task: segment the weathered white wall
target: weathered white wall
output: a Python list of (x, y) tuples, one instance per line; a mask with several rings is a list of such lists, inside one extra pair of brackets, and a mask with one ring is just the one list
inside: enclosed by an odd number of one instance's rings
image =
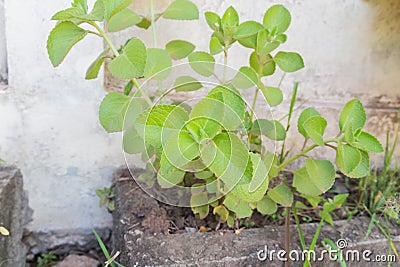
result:
[(99, 207), (99, 202), (94, 190), (109, 185), (114, 169), (123, 164), (119, 136), (106, 134), (99, 124), (97, 114), (99, 104), (104, 94), (102, 78), (89, 82), (84, 80), (85, 70), (101, 49), (103, 44), (99, 38), (90, 37), (78, 44), (60, 67), (54, 69), (49, 61), (45, 47), (48, 34), (55, 23), (49, 19), (57, 11), (68, 6), (71, 1), (39, 1), (5, 0), (5, 6), (9, 75), (9, 88), (0, 94), (0, 155), (7, 161), (14, 162), (22, 169), (26, 188), (29, 192), (30, 204), (34, 211), (34, 220), (30, 227), (34, 230), (48, 230), (86, 228), (90, 229), (96, 226), (110, 225), (111, 219), (107, 212)]
[[(5, 19), (8, 56), (9, 88), (0, 94), (0, 155), (7, 160), (15, 163), (22, 169), (34, 214), (34, 220), (30, 227), (34, 230), (46, 229), (55, 230), (81, 228), (110, 225), (110, 216), (102, 209), (98, 208), (98, 200), (93, 190), (109, 184), (113, 170), (124, 163), (121, 148), (120, 136), (106, 134), (99, 125), (97, 117), (98, 106), (104, 93), (101, 79), (89, 82), (84, 80), (85, 69), (102, 49), (102, 42), (94, 37), (88, 38), (75, 47), (64, 63), (54, 70), (47, 57), (45, 47), (47, 35), (55, 23), (49, 20), (54, 12), (69, 5), (71, 1), (5, 0)], [(305, 60), (306, 68), (295, 75), (287, 75), (283, 87), (286, 97), (290, 95), (293, 80), (301, 81), (301, 98), (318, 107), (333, 121), (337, 115), (338, 110), (350, 96), (359, 96), (369, 105), (369, 130), (383, 137), (385, 129), (392, 129), (397, 118), (393, 110), (398, 104), (400, 77), (400, 2), (396, 0), (375, 0), (368, 1), (358, 0), (336, 1), (324, 0), (280, 1), (292, 11), (293, 23), (288, 33), (289, 39), (283, 49), (300, 51)], [(208, 50), (209, 29), (202, 14), (199, 21), (185, 22), (166, 21), (161, 19), (157, 26), (160, 46), (170, 40), (184, 38), (196, 43), (199, 50)], [(221, 14), (229, 5), (234, 5), (239, 11), (242, 21), (248, 19), (261, 20), (267, 7), (279, 1), (237, 0), (195, 0), (202, 12), (212, 10)], [(228, 63), (234, 67), (239, 67), (247, 62), (242, 49), (235, 47), (232, 52), (233, 56)], [(151, 44), (151, 33), (140, 30), (129, 31), (113, 38), (117, 41), (129, 36), (138, 36)], [(147, 11), (143, 6), (147, 1), (136, 1), (136, 5)], [(1, 22), (0, 18), (0, 45), (5, 39), (1, 32)], [(276, 84), (277, 79), (270, 79), (270, 84)]]
[(7, 80), (7, 52), (6, 47), (5, 28), (5, 21), (4, 4), (4, 0), (0, 0), (0, 82), (3, 80)]

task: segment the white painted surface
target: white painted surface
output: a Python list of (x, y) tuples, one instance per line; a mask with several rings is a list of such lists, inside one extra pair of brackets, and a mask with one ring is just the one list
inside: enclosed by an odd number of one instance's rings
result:
[(7, 80), (7, 52), (6, 47), (5, 28), (5, 21), (4, 4), (4, 0), (0, 0), (0, 81), (5, 80)]
[[(9, 88), (0, 94), (0, 155), (7, 160), (15, 163), (22, 169), (25, 179), (25, 186), (29, 192), (31, 205), (34, 210), (34, 220), (30, 227), (35, 230), (89, 228), (111, 224), (110, 217), (105, 210), (98, 207), (98, 200), (93, 190), (109, 184), (113, 169), (124, 164), (120, 136), (106, 134), (99, 125), (97, 117), (98, 106), (104, 93), (101, 79), (89, 82), (84, 80), (85, 69), (102, 49), (102, 42), (92, 36), (75, 47), (62, 65), (55, 69), (50, 65), (45, 49), (47, 35), (55, 23), (49, 19), (54, 12), (68, 5), (72, 1), (5, 0), (5, 19), (8, 55)], [(399, 97), (400, 71), (400, 5), (398, 1), (368, 1), (356, 0), (348, 1), (310, 0), (303, 1), (290, 0), (282, 2), (292, 11), (293, 21), (288, 33), (289, 39), (282, 49), (299, 51), (305, 59), (306, 68), (297, 74), (287, 75), (283, 87), (287, 100), (294, 80), (301, 81), (301, 97), (312, 102), (324, 110), (333, 121), (337, 115), (337, 110), (348, 97), (359, 96), (370, 103), (375, 96), (384, 96), (393, 102)], [(182, 22), (161, 20), (157, 26), (160, 46), (173, 39), (187, 39), (197, 44), (199, 50), (208, 50), (209, 30), (202, 15), (200, 21)], [(221, 0), (195, 0), (202, 12), (211, 10), (220, 14), (232, 3), (239, 11), (242, 21), (249, 19), (260, 20), (268, 7), (277, 1), (239, 0), (235, 1)], [(379, 112), (372, 108), (369, 112), (375, 120), (371, 122), (371, 130), (382, 137), (384, 128), (393, 128), (393, 118), (389, 117), (383, 125)], [(138, 36), (151, 45), (151, 33), (135, 29), (113, 37), (118, 42), (129, 36)], [(233, 56), (228, 62), (234, 67), (239, 67), (247, 62), (243, 49), (236, 47), (232, 51)], [(279, 76), (267, 82), (274, 85)], [(0, 50), (4, 36), (0, 34)], [(148, 8), (141, 6), (143, 13)]]

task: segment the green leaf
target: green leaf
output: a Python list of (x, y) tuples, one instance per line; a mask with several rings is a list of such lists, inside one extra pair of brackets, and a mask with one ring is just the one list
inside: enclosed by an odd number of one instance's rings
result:
[(277, 33), (281, 33), (285, 32), (288, 28), (291, 22), (291, 17), (290, 13), (284, 6), (280, 5), (275, 5), (270, 8), (267, 11), (264, 16), (263, 23), (266, 28), (271, 32), (272, 32), (275, 28)]
[(192, 52), (188, 57), (189, 63), (192, 69), (201, 75), (207, 77), (211, 76), (214, 72), (215, 64), (215, 60), (213, 56), (205, 52)]
[(206, 179), (212, 178), (215, 175), (212, 172), (208, 171), (200, 171), (195, 173), (196, 178), (205, 180)]
[(216, 13), (212, 12), (205, 12), (205, 16), (207, 23), (212, 30), (217, 31), (218, 31), (221, 23), (221, 19), (220, 18)]
[(143, 139), (142, 139), (134, 126), (130, 126), (124, 133), (123, 136), (123, 147), (125, 152), (129, 154), (133, 154), (140, 153), (146, 151), (146, 146)]
[(54, 20), (72, 20), (72, 19), (84, 17), (87, 14), (79, 7), (73, 7), (62, 10), (53, 15), (51, 19)]
[(247, 169), (245, 175), (233, 189), (230, 193), (234, 195), (241, 200), (251, 203), (256, 202), (262, 199), (268, 189), (269, 182), (267, 169), (264, 163), (258, 154), (249, 153), (251, 162), (248, 162)]
[(108, 21), (115, 15), (128, 7), (132, 2), (132, 0), (104, 0), (105, 15), (105, 19)]
[(316, 116), (320, 116), (320, 113), (316, 110), (315, 109), (310, 107), (304, 110), (303, 110), (298, 119), (297, 127), (300, 134), (301, 133), (305, 138), (309, 138), (309, 136), (304, 128), (303, 124), (306, 121), (310, 118)]
[(283, 95), (282, 91), (278, 88), (272, 87), (261, 87), (261, 91), (263, 94), (267, 102), (271, 107), (279, 105), (283, 100)]
[(234, 27), (239, 25), (239, 16), (237, 12), (233, 6), (230, 6), (225, 12), (221, 20), (221, 21), (223, 28), (229, 28)]
[(163, 146), (163, 150), (164, 155), (173, 166), (180, 169), (184, 168), (187, 164), (199, 156), (200, 152), (198, 143), (196, 143), (192, 136), (188, 133), (184, 131), (180, 131), (173, 135), (168, 139)]
[(87, 79), (88, 80), (97, 78), (98, 76), (99, 71), (105, 60), (110, 50), (109, 48), (108, 48), (99, 55), (96, 59), (89, 67), (86, 73), (85, 79)]
[(258, 32), (257, 39), (257, 44), (256, 51), (258, 55), (266, 55), (268, 54), (277, 48), (280, 44), (280, 43), (276, 41), (272, 42), (269, 41), (267, 37), (267, 33), (266, 30), (261, 30)]
[(47, 49), (50, 60), (55, 67), (62, 63), (62, 62), (73, 46), (85, 37), (89, 32), (79, 27), (75, 24), (69, 21), (65, 21), (58, 24), (54, 27), (49, 36), (47, 42)]
[(240, 200), (234, 196), (230, 194), (227, 194), (223, 203), (227, 208), (235, 213), (237, 218), (247, 218), (251, 216), (252, 214), (252, 210), (249, 206), (249, 203), (246, 202), (242, 200)]
[(136, 25), (137, 27), (142, 28), (147, 30), (149, 27), (150, 29), (150, 27), (152, 23), (150, 22), (152, 21), (147, 18), (143, 17), (141, 21), (142, 22), (140, 22), (137, 24)]
[(211, 55), (215, 55), (220, 53), (225, 50), (223, 46), (218, 39), (219, 38), (213, 37), (210, 40), (209, 48)]
[(204, 144), (201, 150), (201, 158), (205, 165), (222, 181), (223, 181), (228, 189), (233, 188), (237, 183), (245, 174), (248, 162), (250, 159), (246, 145), (234, 133), (222, 133), (214, 137), (213, 141)]
[(336, 173), (334, 167), (330, 161), (326, 160), (313, 160), (307, 157), (306, 162), (306, 167), (301, 168), (295, 171), (294, 174), (293, 186), (301, 193), (310, 196), (317, 196), (329, 190), (333, 186), (335, 178)]
[(87, 13), (87, 1), (85, 0), (74, 0), (72, 3), (72, 7), (80, 8), (84, 13)]
[(233, 79), (231, 83), (235, 87), (241, 89), (245, 89), (253, 87), (258, 84), (258, 78), (256, 72), (251, 68), (246, 66), (239, 68), (239, 71)]
[(192, 53), (196, 46), (189, 42), (182, 40), (173, 40), (166, 44), (166, 50), (174, 60), (176, 60), (181, 59), (186, 57), (191, 53)]
[(108, 26), (108, 31), (111, 32), (121, 31), (122, 30), (137, 24), (137, 23), (141, 22), (142, 18), (136, 13), (130, 9), (126, 8), (121, 11), (113, 16), (109, 21)]
[(147, 110), (138, 116), (136, 120), (138, 133), (145, 140), (146, 144), (150, 144), (156, 147), (160, 147), (172, 136), (181, 130), (185, 123), (188, 119), (188, 115), (186, 111), (181, 107), (172, 105), (157, 105)]
[(147, 51), (147, 57), (145, 69), (143, 74), (145, 78), (149, 79), (164, 80), (169, 76), (171, 69), (172, 65), (172, 61), (169, 53), (165, 50), (157, 48), (148, 48)]
[(199, 11), (196, 5), (190, 1), (188, 0), (176, 0), (170, 4), (167, 9), (163, 14), (163, 18), (177, 20), (194, 20), (199, 18)]
[(261, 213), (263, 215), (271, 215), (277, 212), (277, 205), (270, 197), (266, 196), (264, 196), (261, 200), (257, 202), (257, 211)]
[(284, 52), (280, 51), (275, 55), (274, 60), (276, 63), (283, 71), (288, 72), (294, 72), (303, 68), (304, 68), (304, 63), (302, 58), (298, 53), (294, 52)]
[(104, 20), (105, 12), (105, 5), (104, 0), (96, 0), (96, 1), (93, 8), (91, 12), (88, 16), (88, 18), (93, 20), (96, 21), (102, 21)]
[[(332, 217), (329, 213), (329, 212), (325, 210), (321, 210), (319, 214), (322, 220), (326, 221), (328, 223), (332, 226), (334, 225)], [(325, 208), (325, 205), (324, 206)]]
[(307, 133), (307, 137), (311, 138), (316, 144), (320, 146), (324, 146), (324, 142), (323, 137), (325, 130), (327, 126), (327, 122), (323, 117), (319, 116), (314, 116), (312, 117), (307, 119), (303, 124), (304, 129)]
[(263, 25), (255, 21), (247, 21), (242, 23), (238, 26), (238, 27), (234, 35), (232, 36), (236, 39), (240, 39), (247, 38), (253, 36), (257, 36), (257, 34), (260, 30), (264, 29)]
[(254, 52), (253, 52), (250, 57), (250, 65), (261, 77), (268, 76), (272, 75), (275, 71), (276, 66), (275, 63), (270, 55), (258, 55)]
[(365, 110), (360, 100), (356, 99), (353, 99), (346, 103), (346, 104), (340, 114), (339, 121), (339, 126), (342, 133), (346, 128), (348, 124), (351, 124), (353, 132), (363, 128), (366, 122), (366, 115)]
[(285, 207), (289, 207), (292, 205), (293, 201), (293, 194), (289, 187), (288, 187), (285, 185), (281, 184), (269, 190), (267, 195), (275, 202)]
[(339, 141), (336, 156), (336, 164), (339, 170), (346, 175), (349, 175), (360, 164), (362, 160), (362, 156), (360, 150), (349, 145), (342, 145)]
[(249, 48), (256, 49), (257, 41), (257, 34), (259, 31), (264, 29), (263, 25), (257, 22), (253, 21), (248, 21), (239, 25), (233, 37), (239, 41), (239, 43), (245, 47)]
[(159, 185), (163, 188), (170, 188), (182, 182), (184, 178), (184, 176), (186, 172), (182, 170), (177, 168), (169, 162), (168, 158), (166, 157), (164, 153), (161, 156), (160, 164), (160, 168), (157, 174), (157, 180)]
[(182, 76), (177, 78), (174, 84), (174, 87), (175, 91), (179, 92), (186, 91), (194, 91), (202, 88), (203, 86), (200, 82), (190, 76)]
[(225, 222), (228, 220), (229, 215), (229, 211), (223, 205), (219, 205), (219, 206), (214, 207), (213, 212), (214, 215), (218, 215), (220, 221)]
[(267, 137), (272, 140), (280, 141), (285, 139), (286, 135), (286, 131), (282, 124), (278, 121), (274, 120), (273, 121), (265, 119), (259, 119), (254, 122), (251, 132), (257, 135), (261, 134)]
[[(236, 130), (243, 122), (245, 115), (246, 104), (237, 90), (227, 85), (222, 85), (216, 87), (210, 91), (208, 95), (197, 103), (193, 108), (190, 115), (190, 119), (199, 126), (190, 129), (194, 134), (202, 139), (202, 137), (207, 138), (213, 137), (216, 132), (221, 129), (232, 131)], [(196, 126), (192, 124), (191, 126)]]
[(127, 109), (131, 100), (131, 98), (122, 94), (114, 92), (111, 92), (105, 96), (103, 100), (100, 105), (99, 112), (99, 117), (100, 123), (104, 129), (108, 132), (115, 132), (122, 131), (123, 127), (124, 120)]
[(142, 41), (136, 38), (132, 38), (126, 45), (123, 50), (122, 54), (114, 59), (109, 63), (108, 67), (112, 75), (117, 78), (124, 79), (130, 79), (137, 78), (142, 76), (146, 65), (146, 61), (147, 55), (146, 48)]
[(361, 156), (361, 160), (360, 162), (351, 172), (346, 174), (348, 176), (352, 178), (361, 178), (366, 176), (370, 174), (370, 159), (368, 153), (364, 151), (360, 151)]
[(369, 133), (362, 131), (357, 135), (355, 142), (351, 143), (352, 146), (358, 148), (367, 152), (378, 153), (380, 153), (384, 151), (382, 145), (378, 139), (374, 136)]

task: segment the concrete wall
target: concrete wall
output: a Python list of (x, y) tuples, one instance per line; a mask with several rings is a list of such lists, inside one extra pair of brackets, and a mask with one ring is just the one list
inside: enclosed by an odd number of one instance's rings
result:
[(7, 80), (7, 51), (6, 46), (5, 25), (5, 21), (4, 4), (4, 0), (0, 0), (0, 37), (1, 35), (0, 42), (0, 82), (6, 80)]
[[(99, 38), (89, 37), (74, 48), (63, 64), (55, 70), (46, 56), (45, 46), (47, 35), (55, 23), (49, 20), (53, 13), (69, 4), (70, 0), (57, 1), (21, 0), (5, 0), (5, 17), (6, 35), (2, 35), (0, 18), (0, 53), (2, 41), (7, 40), (9, 89), (0, 92), (0, 155), (7, 160), (15, 163), (22, 169), (25, 179), (25, 185), (30, 195), (30, 204), (34, 210), (34, 220), (30, 227), (33, 230), (61, 230), (110, 225), (111, 220), (106, 211), (99, 208), (94, 190), (109, 184), (113, 170), (124, 163), (119, 135), (107, 135), (99, 125), (97, 117), (98, 106), (104, 94), (102, 78), (89, 82), (84, 80), (85, 69), (102, 49), (102, 43)], [(345, 1), (313, 0), (297, 1), (282, 1), (292, 12), (293, 22), (288, 34), (289, 38), (283, 49), (300, 51), (305, 60), (306, 68), (295, 75), (287, 75), (282, 86), (287, 100), (294, 80), (301, 81), (300, 96), (309, 105), (316, 105), (332, 122), (337, 116), (338, 110), (349, 97), (360, 96), (369, 106), (369, 130), (380, 135), (382, 142), (385, 129), (394, 129), (394, 122), (398, 120), (394, 109), (399, 106), (400, 63), (400, 2), (396, 0), (378, 1), (349, 0)], [(160, 20), (157, 26), (160, 46), (170, 40), (184, 38), (196, 43), (199, 50), (208, 50), (208, 42), (202, 32), (208, 28), (202, 14), (199, 21), (180, 22)], [(212, 10), (221, 14), (229, 5), (234, 5), (239, 11), (242, 20), (249, 19), (260, 20), (268, 7), (279, 1), (235, 0), (195, 0), (202, 11)], [(138, 36), (151, 44), (150, 32), (134, 29), (112, 37), (117, 42), (131, 36)], [(230, 66), (239, 67), (248, 61), (242, 49), (235, 47), (229, 60)], [(145, 1), (135, 1), (142, 12), (146, 11)], [(280, 76), (267, 81), (273, 86)], [(329, 132), (335, 132), (337, 125), (332, 125)], [(167, 1), (154, 1), (163, 5)], [(283, 112), (278, 110), (277, 115)]]

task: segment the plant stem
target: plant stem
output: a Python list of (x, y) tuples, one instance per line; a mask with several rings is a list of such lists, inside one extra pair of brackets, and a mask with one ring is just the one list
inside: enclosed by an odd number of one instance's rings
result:
[(104, 39), (112, 51), (115, 56), (119, 56), (120, 55), (118, 51), (115, 47), (112, 42), (107, 35), (100, 26), (99, 26), (94, 22), (87, 22), (91, 25), (96, 28), (96, 29)]
[[(288, 255), (290, 252), (290, 223), (291, 207), (286, 207), (285, 226), (285, 242), (284, 246), (285, 246), (286, 255)], [(285, 263), (285, 267), (290, 267), (290, 258), (287, 258), (287, 260)]]
[(151, 25), (152, 29), (153, 41), (154, 48), (156, 48), (158, 47), (157, 36), (155, 25), (156, 20), (155, 19), (154, 4), (154, 0), (150, 0), (150, 7)]
[(226, 47), (224, 50), (224, 61), (223, 65), (224, 63), (223, 70), (223, 83), (227, 82), (226, 81), (226, 77), (227, 65), (228, 55), (228, 51)]
[[(294, 106), (296, 101), (298, 86), (298, 82), (295, 82), (294, 85), (291, 101), (289, 109), (287, 125), (286, 130), (286, 132), (287, 134), (290, 128), (290, 123), (293, 112)], [(280, 157), (280, 162), (284, 161), (285, 155), (285, 149), (286, 139), (287, 135), (286, 135), (282, 145)]]
[[(96, 28), (96, 29), (99, 33), (104, 39), (116, 57), (120, 56), (119, 52), (118, 51), (112, 42), (102, 28), (94, 22), (87, 22), (91, 25)], [(132, 81), (135, 86), (148, 103), (151, 106), (153, 103), (146, 93), (145, 94), (141, 87), (137, 80), (138, 79), (133, 78)]]

